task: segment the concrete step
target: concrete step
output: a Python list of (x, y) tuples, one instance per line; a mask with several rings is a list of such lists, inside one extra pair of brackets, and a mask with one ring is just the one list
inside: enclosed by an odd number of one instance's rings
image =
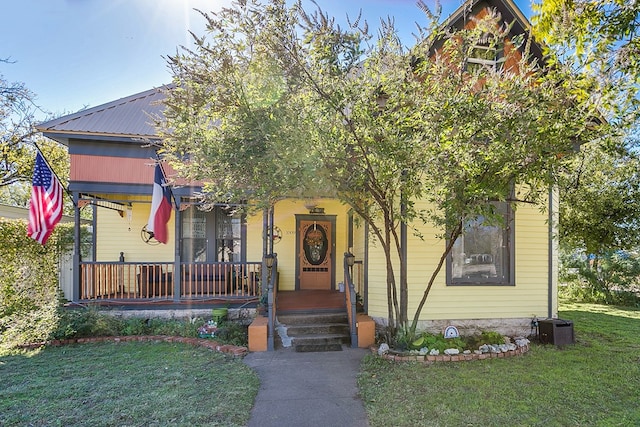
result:
[(349, 327), (347, 323), (330, 323), (326, 324), (320, 324), (298, 325), (295, 324), (287, 326), (287, 334), (292, 337), (309, 335), (332, 334), (340, 334), (349, 336)]
[(343, 312), (339, 313), (311, 313), (278, 315), (278, 320), (281, 331), (286, 331), (286, 336), (280, 336), (281, 340), (276, 345), (279, 349), (285, 341), (298, 352), (321, 351), (337, 351), (342, 350), (342, 344), (350, 344), (350, 334), (348, 322), (348, 316)]
[(337, 344), (348, 344), (351, 338), (347, 335), (341, 334), (315, 334), (313, 335), (306, 335), (293, 337), (292, 341), (294, 345), (314, 345)]
[(286, 314), (278, 314), (277, 317), (281, 323), (289, 325), (305, 325), (322, 323), (320, 324), (337, 323), (348, 323), (348, 315), (343, 311), (339, 312), (317, 313)]

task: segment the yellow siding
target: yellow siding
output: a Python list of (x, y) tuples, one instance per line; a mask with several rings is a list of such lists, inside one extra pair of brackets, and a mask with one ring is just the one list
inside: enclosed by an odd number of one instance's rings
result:
[[(365, 285), (365, 262), (364, 264), (365, 256), (365, 226), (363, 222), (357, 223), (354, 220), (353, 231), (353, 246), (350, 248), (355, 257), (356, 263), (353, 270), (353, 275), (352, 279), (354, 284), (355, 289), (363, 298), (366, 292)], [(338, 268), (342, 268), (342, 264), (338, 264)], [(343, 281), (341, 277), (338, 281)], [(339, 274), (342, 270), (338, 270)]]
[[(515, 318), (548, 317), (549, 260), (549, 231), (547, 215), (534, 206), (521, 204), (515, 213), (515, 286), (446, 286), (444, 266), (437, 278), (422, 312), (421, 320)], [(141, 240), (140, 231), (148, 219), (150, 203), (134, 203), (130, 225), (126, 214), (122, 217), (115, 211), (97, 208), (97, 261), (117, 261), (122, 251), (127, 262), (146, 261), (170, 262), (174, 260), (175, 212), (169, 223), (169, 242), (165, 245), (147, 245)], [(428, 280), (444, 250), (444, 241), (435, 238), (439, 231), (429, 226), (414, 224), (425, 239), (418, 239), (409, 228), (408, 243), (409, 319), (411, 319), (422, 296)], [(274, 251), (278, 254), (279, 290), (295, 290), (296, 242), (295, 214), (308, 215), (304, 200), (285, 200), (275, 204), (274, 222), (281, 232), (281, 240), (274, 245)], [(386, 266), (384, 253), (370, 232), (368, 268), (368, 313), (375, 317), (386, 318), (388, 313), (386, 283)], [(335, 200), (319, 199), (318, 206), (324, 208), (325, 215), (336, 215), (336, 283), (342, 281), (342, 256), (348, 249), (348, 208)], [(247, 260), (251, 262), (261, 261), (262, 255), (262, 213), (258, 212), (247, 219)], [(354, 229), (353, 251), (357, 261), (364, 261), (364, 223)], [(557, 283), (557, 263), (552, 263), (553, 293), (552, 315), (557, 315), (557, 301), (555, 294)], [(398, 261), (394, 259), (396, 279), (399, 283)], [(557, 211), (557, 196), (552, 200)]]
[(97, 227), (95, 231), (97, 240), (96, 255), (96, 261), (119, 261), (120, 252), (124, 252), (125, 261), (130, 262), (154, 261), (159, 262), (170, 262), (174, 261), (175, 227), (175, 212), (172, 212), (171, 218), (168, 224), (169, 238), (167, 244), (148, 245), (141, 240), (141, 228), (147, 224), (151, 206), (149, 196), (149, 203), (133, 203), (132, 208), (132, 219), (130, 225), (126, 213), (121, 218), (117, 211), (103, 208), (96, 208)]
[[(444, 265), (433, 286), (421, 314), (420, 320), (473, 319), (487, 319), (499, 317), (512, 318), (537, 316), (546, 318), (547, 312), (548, 284), (548, 233), (547, 216), (534, 206), (522, 204), (515, 213), (515, 286), (446, 286), (445, 282), (446, 272)], [(415, 226), (423, 234), (423, 240), (416, 237), (409, 230), (408, 245), (409, 318), (412, 318), (427, 285), (429, 279), (445, 249), (445, 242), (434, 237), (440, 232), (431, 227), (420, 224)], [(371, 316), (387, 318), (386, 272), (383, 254), (379, 247), (372, 245), (369, 254), (369, 290), (368, 311)], [(395, 279), (399, 282), (399, 276)]]
[[(280, 229), (282, 234), (280, 241), (274, 244), (274, 251), (278, 256), (279, 290), (295, 290), (296, 242), (296, 214), (306, 215), (310, 212), (305, 207), (305, 200), (283, 200), (276, 204), (274, 210), (274, 225)], [(318, 207), (324, 208), (325, 215), (336, 215), (336, 243), (335, 247), (336, 273), (336, 283), (342, 281), (342, 257), (347, 248), (348, 237), (347, 232), (347, 208), (336, 200), (328, 199), (317, 199)], [(263, 221), (262, 214), (259, 213), (247, 219), (247, 259), (260, 261), (262, 256), (262, 225)]]

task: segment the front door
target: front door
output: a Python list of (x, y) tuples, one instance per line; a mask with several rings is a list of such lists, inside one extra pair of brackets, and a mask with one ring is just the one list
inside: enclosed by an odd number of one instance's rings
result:
[(334, 272), (335, 218), (326, 216), (298, 215), (297, 220), (297, 290), (329, 290), (333, 289)]

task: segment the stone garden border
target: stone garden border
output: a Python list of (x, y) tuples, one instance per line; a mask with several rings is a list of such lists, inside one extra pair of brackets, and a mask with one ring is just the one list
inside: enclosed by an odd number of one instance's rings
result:
[(112, 342), (116, 343), (123, 342), (157, 342), (180, 343), (206, 348), (235, 357), (243, 357), (249, 352), (246, 347), (222, 344), (210, 339), (158, 335), (140, 336), (114, 336), (98, 337), (78, 338), (59, 340), (54, 340), (43, 342), (23, 345), (18, 347), (28, 349), (34, 349), (46, 346), (58, 346), (74, 344), (91, 343)]
[(438, 355), (405, 355), (386, 353), (379, 355), (377, 346), (371, 346), (370, 351), (374, 354), (387, 360), (395, 362), (418, 362), (426, 364), (431, 364), (437, 362), (457, 362), (464, 361), (481, 360), (497, 358), (504, 358), (522, 355), (528, 352), (530, 348), (530, 344), (508, 351), (497, 353), (475, 353), (465, 354), (461, 353), (456, 355), (446, 355), (442, 354)]

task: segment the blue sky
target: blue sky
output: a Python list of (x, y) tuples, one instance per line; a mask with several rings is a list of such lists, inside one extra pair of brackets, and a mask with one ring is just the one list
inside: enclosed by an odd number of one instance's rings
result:
[[(23, 82), (37, 97), (36, 101), (44, 110), (57, 115), (75, 112), (83, 108), (95, 106), (171, 82), (171, 76), (163, 56), (174, 54), (179, 45), (191, 45), (190, 30), (199, 35), (204, 34), (204, 20), (193, 8), (210, 11), (229, 5), (232, 0), (7, 0), (2, 7), (4, 18), (0, 27), (0, 59), (9, 59), (11, 63), (0, 62), (0, 72), (6, 80)], [(424, 25), (426, 21), (414, 0), (316, 0), (319, 5), (340, 23), (346, 23), (345, 16), (356, 17), (360, 9), (371, 27), (377, 25), (380, 17), (392, 16), (404, 40), (411, 41), (416, 21)], [(449, 14), (461, 4), (462, 0), (441, 0), (444, 15)], [(530, 16), (530, 0), (514, 0), (525, 15)], [(46, 115), (39, 113), (37, 118), (44, 119)], [(435, 0), (426, 0), (431, 7)], [(309, 1), (305, 1), (306, 6), (312, 6)]]

